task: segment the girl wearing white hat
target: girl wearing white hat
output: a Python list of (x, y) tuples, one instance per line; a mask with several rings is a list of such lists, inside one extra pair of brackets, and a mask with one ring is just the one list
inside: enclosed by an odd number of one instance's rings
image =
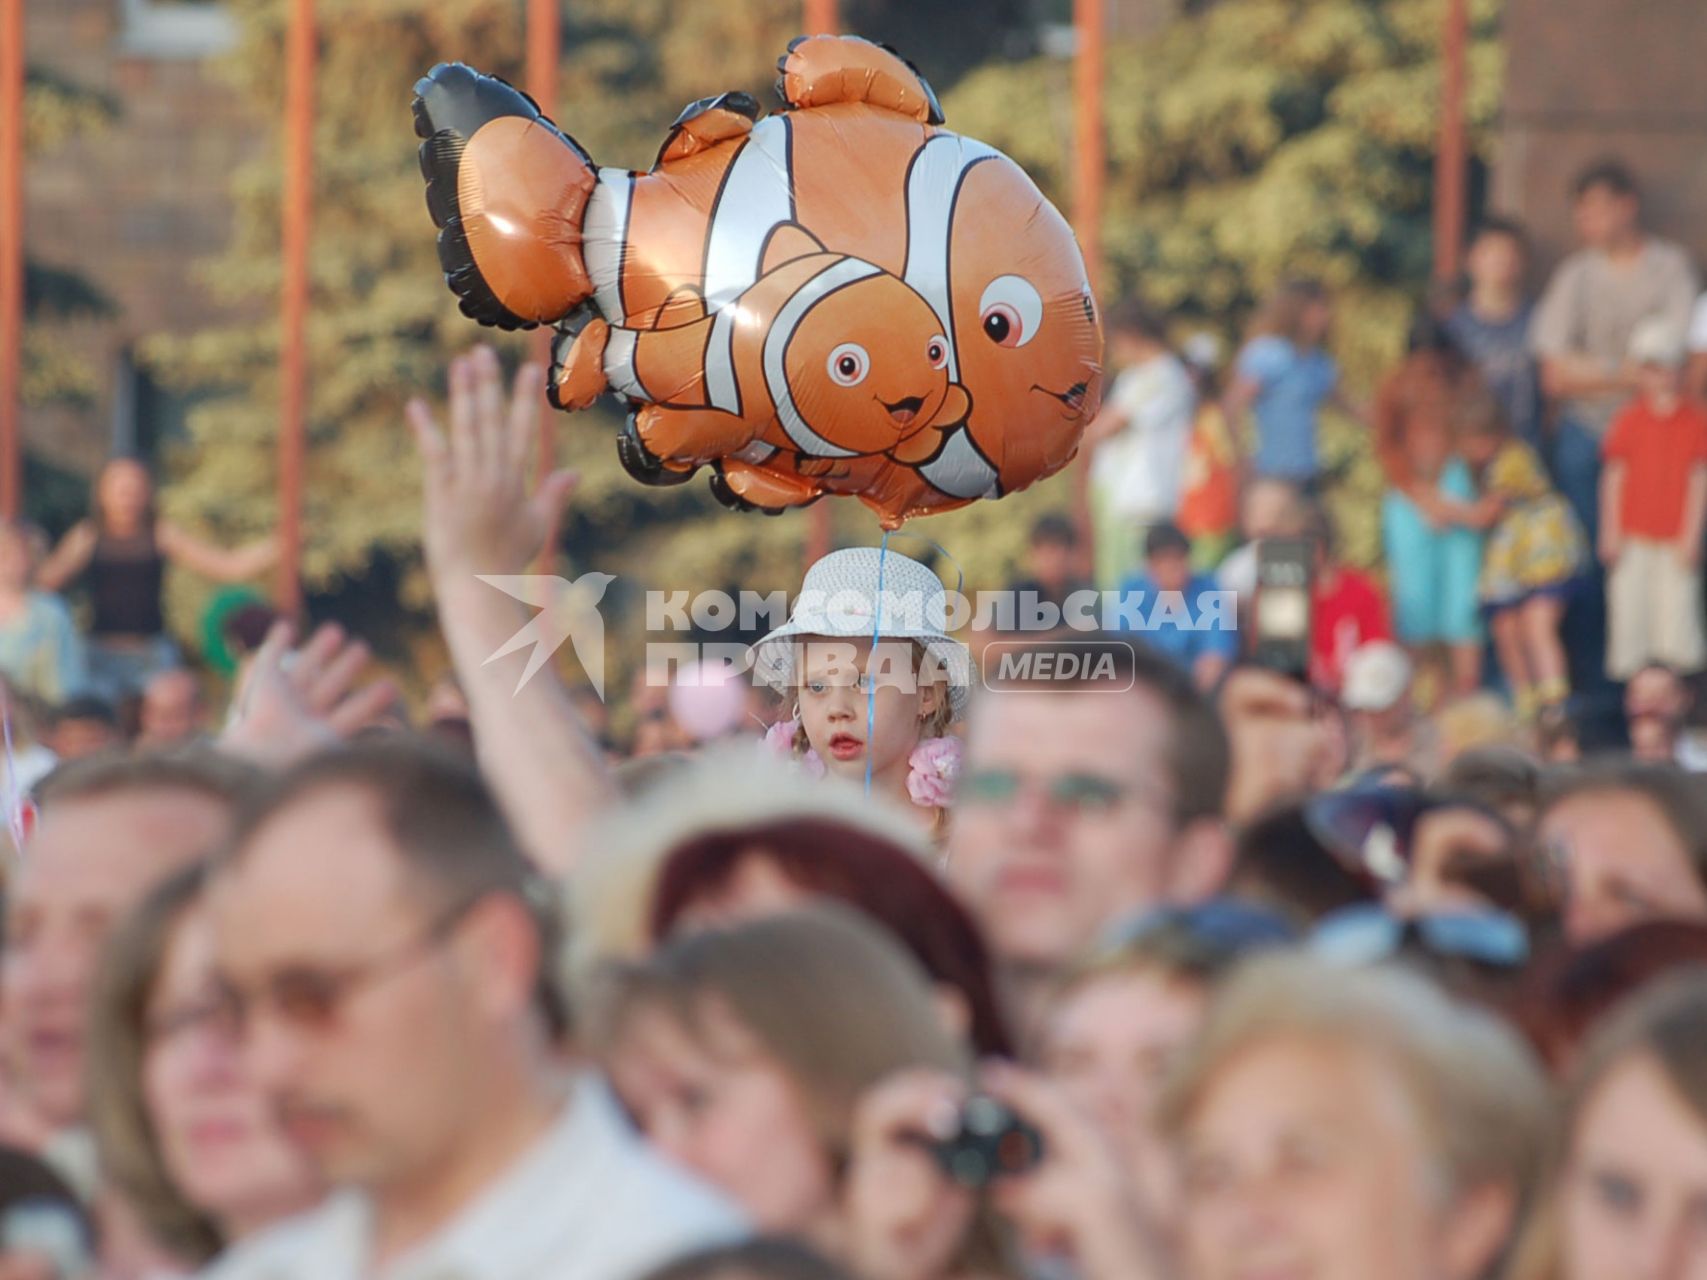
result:
[(775, 748), (797, 757), (810, 772), (835, 774), (869, 786), (870, 792), (909, 805), (927, 827), (939, 836), (960, 760), (960, 742), (950, 728), (963, 714), (969, 686), (969, 657), (965, 646), (944, 632), (949, 600), (942, 583), (929, 568), (901, 554), (876, 548), (849, 548), (823, 557), (809, 569), (789, 620), (753, 646), (755, 677), (790, 697), (790, 718), (773, 726), (766, 740)]

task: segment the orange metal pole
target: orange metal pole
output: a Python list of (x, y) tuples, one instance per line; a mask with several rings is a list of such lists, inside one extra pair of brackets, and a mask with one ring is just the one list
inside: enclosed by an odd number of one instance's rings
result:
[[(528, 0), (526, 38), (526, 88), (546, 116), (555, 117), (561, 47), (561, 0)], [(542, 483), (556, 467), (555, 415), (548, 410), (542, 417), (537, 456), (538, 478)], [(530, 336), (529, 359), (549, 367), (555, 329), (542, 326)], [(542, 575), (550, 573), (555, 563), (559, 529), (555, 520), (536, 556), (534, 571)]]
[(9, 519), (19, 515), (22, 465), (21, 432), (21, 391), (24, 283), (23, 130), (24, 38), (24, 0), (0, 0), (0, 514)]
[[(1094, 294), (1101, 298), (1102, 263), (1101, 227), (1106, 169), (1103, 95), (1105, 64), (1104, 38), (1107, 26), (1106, 0), (1074, 0), (1075, 43), (1074, 87), (1075, 103), (1074, 190), (1073, 206), (1075, 229)], [(1089, 488), (1090, 455), (1083, 451), (1073, 472), (1073, 514), (1080, 531), (1081, 541), (1094, 558), (1094, 531), (1090, 515)]]
[(804, 29), (807, 34), (836, 34), (840, 28), (838, 0), (804, 0)]
[(302, 504), (306, 422), (308, 410), (306, 327), (308, 304), (308, 260), (312, 209), (314, 97), (316, 42), (314, 0), (292, 0), (286, 46), (285, 170), (282, 216), (282, 260), (280, 372), (281, 380), (280, 426), (278, 448), (280, 528), (280, 553), (275, 591), (277, 607), (288, 617), (295, 617), (301, 606)]
[(1465, 118), (1467, 40), (1468, 36), (1467, 0), (1447, 0), (1443, 39), (1440, 132), (1435, 171), (1434, 236), (1434, 278), (1441, 283), (1455, 280), (1461, 270), (1466, 212), (1468, 149)]
[[(807, 510), (807, 533), (804, 550), (806, 568), (830, 553), (833, 541), (832, 512), (829, 502), (821, 500)], [(840, 25), (838, 0), (804, 0), (803, 23), (806, 34), (834, 34), (839, 31)]]

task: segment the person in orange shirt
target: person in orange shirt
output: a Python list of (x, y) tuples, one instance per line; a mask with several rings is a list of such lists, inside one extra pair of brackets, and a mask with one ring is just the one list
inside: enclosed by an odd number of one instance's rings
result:
[(1637, 326), (1630, 343), (1630, 362), (1636, 367), (1641, 392), (1613, 421), (1603, 447), (1599, 556), (1609, 571), (1608, 675), (1625, 681), (1649, 663), (1662, 662), (1681, 672), (1696, 672), (1707, 664), (1707, 638), (1703, 635), (1701, 562), (1704, 525), (1707, 520), (1707, 410), (1683, 399), (1681, 370), (1686, 358), (1684, 336), (1669, 321), (1655, 316)]

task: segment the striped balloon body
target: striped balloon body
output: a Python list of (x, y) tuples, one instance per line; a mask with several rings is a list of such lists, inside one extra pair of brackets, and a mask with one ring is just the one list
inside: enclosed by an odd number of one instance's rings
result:
[[(678, 122), (652, 171), (586, 167), (578, 150), (542, 120), (510, 154), (480, 153), (489, 125), (459, 140), (456, 219), (440, 222), (466, 253), (486, 294), (464, 308), (495, 323), (595, 318), (560, 358), (553, 396), (570, 408), (609, 388), (629, 400), (641, 460), (667, 482), (708, 464), (716, 468), (725, 495), (774, 511), (834, 492), (858, 495), (887, 524), (1014, 491), (1058, 470), (1072, 457), (1101, 392), (1101, 329), (1082, 258), (1067, 223), (1015, 163), (991, 147), (942, 129), (930, 89), (901, 60), (862, 41), (824, 37), (797, 43), (780, 65), (791, 110), (759, 120), (737, 94), (695, 105)], [(559, 166), (563, 177), (513, 197), (503, 189), (506, 163)], [(557, 209), (537, 209), (538, 190), (554, 191)], [(530, 269), (515, 264), (545, 241)], [(537, 297), (555, 270), (564, 283)], [(565, 265), (571, 239), (580, 261)], [(468, 264), (447, 254), (446, 269)]]

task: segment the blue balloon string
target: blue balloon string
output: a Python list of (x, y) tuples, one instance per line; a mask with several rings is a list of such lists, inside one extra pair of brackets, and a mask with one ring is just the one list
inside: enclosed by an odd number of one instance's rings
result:
[[(876, 657), (881, 632), (881, 618), (884, 588), (884, 576), (890, 533), (884, 531), (880, 547), (879, 571), (877, 582), (877, 603), (874, 612), (874, 623), (872, 645), (867, 661), (868, 669)], [(869, 797), (872, 788), (873, 748), (872, 742), (875, 722), (875, 683), (868, 670), (866, 674), (867, 692), (867, 721), (866, 760), (864, 786), (865, 794)]]

